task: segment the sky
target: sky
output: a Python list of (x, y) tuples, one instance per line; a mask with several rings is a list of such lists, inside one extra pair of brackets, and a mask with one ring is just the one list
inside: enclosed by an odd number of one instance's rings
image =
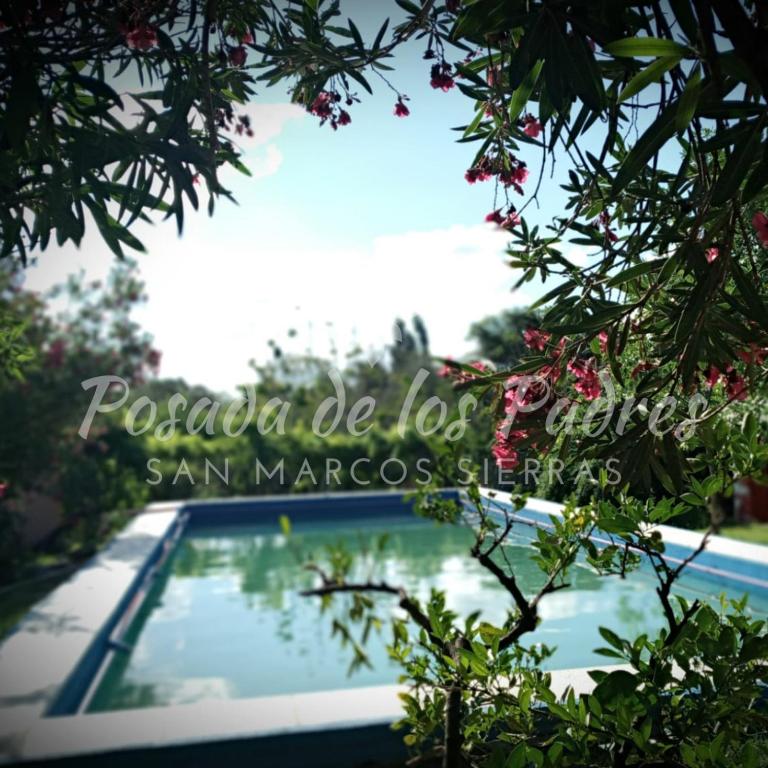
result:
[[(241, 143), (251, 178), (227, 169), (221, 179), (235, 194), (237, 205), (221, 200), (213, 216), (189, 211), (181, 238), (171, 220), (136, 229), (149, 252), (136, 256), (148, 299), (135, 316), (163, 354), (161, 374), (226, 392), (254, 378), (248, 360), (266, 361), (271, 355), (269, 339), (288, 352), (311, 352), (328, 357), (333, 345), (343, 352), (356, 345), (369, 350), (391, 341), (393, 320), (420, 314), (425, 320), (434, 354), (459, 357), (473, 351), (466, 334), (472, 322), (505, 309), (528, 304), (543, 292), (540, 284), (529, 283), (517, 294), (510, 289), (518, 276), (504, 263), (508, 235), (483, 220), (493, 206), (493, 183), (470, 185), (462, 178), (475, 153), (473, 144), (458, 144), (451, 128), (471, 121), (473, 104), (456, 89), (446, 93), (429, 88), (429, 62), (421, 59), (423, 44), (411, 44), (394, 59), (393, 83), (409, 97), (410, 117), (397, 119), (392, 112), (396, 98), (384, 83), (374, 81), (374, 96), (360, 92), (362, 102), (349, 108), (353, 123), (336, 131), (289, 102), (284, 88), (263, 89), (248, 109), (256, 136)], [(115, 261), (93, 226), (79, 246), (49, 247), (28, 271), (27, 287), (42, 291), (82, 269), (88, 279), (102, 279)], [(541, 195), (541, 210), (529, 209), (532, 222), (547, 223), (563, 200), (555, 184), (547, 184)], [(520, 152), (531, 168), (531, 188), (537, 168), (536, 149)], [(370, 7), (368, 25), (379, 23)]]

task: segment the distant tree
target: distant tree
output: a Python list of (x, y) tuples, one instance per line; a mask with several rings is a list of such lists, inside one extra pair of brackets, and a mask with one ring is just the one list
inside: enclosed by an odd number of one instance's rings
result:
[(529, 352), (523, 336), (524, 330), (540, 327), (540, 319), (537, 314), (524, 309), (504, 310), (500, 315), (489, 316), (472, 324), (467, 338), (476, 342), (478, 356), (491, 361), (499, 367), (511, 367), (518, 363), (523, 356)]

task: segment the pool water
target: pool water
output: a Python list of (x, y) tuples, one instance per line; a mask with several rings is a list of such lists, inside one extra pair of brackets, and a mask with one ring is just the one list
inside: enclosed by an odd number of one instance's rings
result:
[[(510, 598), (491, 575), (467, 554), (473, 538), (470, 529), (436, 525), (417, 518), (392, 516), (376, 519), (297, 524), (287, 539), (276, 525), (194, 527), (186, 531), (123, 638), (131, 650), (117, 652), (111, 659), (87, 707), (91, 711), (183, 704), (211, 698), (243, 698), (395, 683), (400, 669), (386, 657), (391, 630), (385, 621), (381, 635), (373, 632), (366, 647), (372, 666), (349, 673), (352, 652), (330, 634), (335, 609), (321, 613), (318, 599), (299, 596), (299, 591), (315, 585), (317, 578), (302, 567), (310, 553), (321, 562), (325, 547), (343, 541), (353, 553), (368, 545), (370, 552), (356, 562), (357, 576), (381, 578), (423, 598), (434, 588), (446, 591), (448, 606), (462, 617), (481, 609), (485, 620), (501, 623), (510, 604)], [(540, 604), (541, 626), (526, 638), (527, 643), (542, 642), (557, 649), (546, 665), (551, 669), (610, 664), (593, 650), (605, 644), (597, 630), (603, 625), (626, 637), (656, 630), (663, 624), (652, 572), (642, 570), (626, 579), (596, 576), (586, 565), (576, 565), (569, 576), (571, 587), (546, 596)], [(524, 591), (531, 595), (543, 581), (526, 538), (519, 536), (505, 549)], [(719, 585), (689, 573), (678, 585), (677, 593), (689, 598), (717, 598)], [(750, 595), (751, 610), (768, 615), (768, 595), (755, 593)], [(385, 618), (398, 610), (393, 597), (378, 596), (379, 615)], [(369, 544), (386, 533), (387, 546), (376, 554)]]

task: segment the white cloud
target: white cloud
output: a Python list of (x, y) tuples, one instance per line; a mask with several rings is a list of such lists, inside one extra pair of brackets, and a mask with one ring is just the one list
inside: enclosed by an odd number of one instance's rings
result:
[(303, 120), (307, 114), (305, 110), (297, 104), (285, 103), (267, 103), (251, 102), (244, 106), (236, 108), (237, 115), (245, 114), (250, 118), (251, 126), (254, 135), (246, 140), (248, 144), (260, 145), (271, 141), (282, 133), (287, 123), (292, 120)]
[[(367, 247), (345, 248), (283, 241), (260, 241), (226, 230), (203, 214), (188, 218), (183, 239), (176, 236), (174, 225), (167, 223), (138, 232), (150, 251), (138, 259), (150, 300), (137, 317), (163, 352), (162, 373), (227, 391), (253, 376), (246, 364), (250, 358), (264, 359), (269, 353), (267, 341), (274, 338), (288, 351), (300, 352), (309, 347), (326, 356), (333, 340), (342, 354), (356, 344), (378, 347), (390, 341), (393, 321), (398, 316), (409, 322), (414, 312), (423, 315), (435, 354), (462, 355), (472, 350), (465, 337), (471, 323), (505, 308), (531, 303), (535, 295), (509, 292), (516, 276), (505, 264), (506, 233), (483, 225), (375, 236)], [(80, 253), (45, 254), (42, 267), (30, 273), (29, 287), (42, 288), (62, 279), (81, 262), (89, 279), (102, 277), (114, 260), (94, 232), (88, 236)], [(295, 339), (287, 338), (291, 327), (299, 331)]]

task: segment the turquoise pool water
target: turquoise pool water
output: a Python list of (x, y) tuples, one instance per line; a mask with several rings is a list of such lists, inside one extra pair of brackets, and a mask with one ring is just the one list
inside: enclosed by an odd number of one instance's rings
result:
[[(320, 558), (325, 546), (343, 540), (353, 552), (385, 532), (389, 539), (382, 554), (370, 555), (356, 566), (361, 574), (372, 573), (424, 597), (432, 587), (446, 591), (449, 607), (464, 616), (479, 609), (488, 621), (501, 621), (510, 600), (494, 579), (467, 554), (473, 536), (470, 530), (432, 524), (412, 517), (389, 516), (385, 518), (297, 524), (287, 540), (275, 525), (226, 526), (188, 529), (129, 628), (125, 640), (132, 650), (117, 653), (111, 660), (89, 704), (90, 711), (182, 704), (210, 698), (241, 698), (396, 683), (398, 668), (387, 659), (385, 645), (391, 634), (386, 624), (382, 636), (372, 636), (367, 647), (373, 666), (348, 674), (351, 652), (330, 635), (333, 610), (321, 615), (317, 598), (302, 598), (297, 592), (314, 584), (316, 578), (301, 567), (308, 552)], [(652, 631), (663, 625), (652, 573), (641, 571), (626, 579), (598, 577), (583, 564), (571, 572), (571, 587), (546, 596), (540, 606), (542, 625), (527, 641), (545, 643), (558, 649), (547, 665), (553, 669), (605, 664), (607, 660), (592, 651), (604, 644), (597, 627), (606, 625), (624, 637)], [(543, 579), (539, 569), (530, 561), (531, 550), (523, 536), (513, 539), (506, 552), (525, 591), (533, 592)], [(677, 591), (684, 596), (715, 598), (721, 590), (716, 583), (688, 573)], [(768, 594), (750, 594), (751, 610), (768, 615)], [(392, 598), (380, 597), (381, 615), (395, 609)]]

